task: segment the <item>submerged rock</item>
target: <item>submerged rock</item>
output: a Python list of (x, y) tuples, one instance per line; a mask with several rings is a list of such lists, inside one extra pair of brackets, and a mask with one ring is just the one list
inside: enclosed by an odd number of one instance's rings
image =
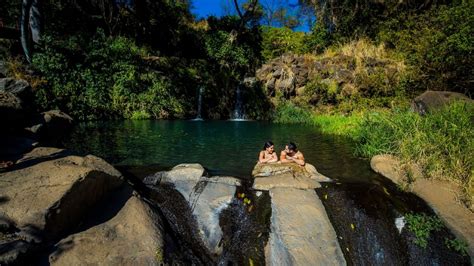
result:
[(52, 265), (97, 265), (101, 264), (114, 265), (160, 265), (163, 263), (164, 249), (164, 236), (163, 227), (160, 216), (155, 213), (146, 202), (135, 196), (129, 196), (124, 206), (120, 210), (113, 218), (99, 225), (92, 227), (85, 231), (71, 235), (64, 239), (55, 245), (55, 251), (50, 255), (49, 260)]
[(291, 188), (274, 188), (270, 190), (272, 210), (270, 239), (267, 246), (266, 251), (267, 265), (346, 265), (345, 259), (338, 243), (336, 234), (325, 211), (324, 207), (316, 194), (314, 190), (302, 190)]

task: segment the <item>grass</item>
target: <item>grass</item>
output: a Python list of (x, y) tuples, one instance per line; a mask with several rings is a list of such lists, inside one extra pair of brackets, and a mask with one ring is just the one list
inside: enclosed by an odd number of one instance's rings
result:
[(323, 114), (319, 115), (312, 115), (312, 123), (320, 128), (323, 133), (337, 135), (346, 136), (352, 139), (356, 139), (359, 130), (360, 122), (363, 116), (360, 114), (343, 115), (337, 114)]
[(356, 150), (357, 154), (369, 158), (378, 154), (391, 154), (401, 158), (403, 162), (417, 163), (423, 170), (424, 176), (454, 182), (462, 186), (466, 196), (465, 200), (468, 205), (472, 198), (472, 184), (474, 169), (474, 125), (473, 120), (474, 104), (461, 102), (456, 102), (437, 111), (421, 116), (409, 110), (401, 110), (373, 113), (365, 115), (360, 124)]
[[(420, 116), (407, 108), (399, 109), (379, 109), (375, 111), (362, 113), (353, 113), (349, 115), (333, 114), (315, 114), (306, 109), (288, 102), (279, 106), (275, 115), (275, 123), (304, 123), (318, 126), (323, 133), (344, 136), (354, 140), (356, 144), (356, 155), (368, 158), (380, 154), (391, 154), (400, 158), (403, 163), (414, 163), (420, 166), (424, 177), (453, 182), (461, 186), (463, 190), (460, 200), (470, 207), (474, 194), (473, 184), (474, 168), (474, 104), (463, 102), (455, 102), (425, 116)], [(413, 176), (410, 181), (415, 181)]]

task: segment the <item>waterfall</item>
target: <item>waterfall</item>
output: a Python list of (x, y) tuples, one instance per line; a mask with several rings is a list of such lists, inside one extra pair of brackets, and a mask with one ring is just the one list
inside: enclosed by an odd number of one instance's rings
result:
[(197, 115), (195, 119), (192, 120), (199, 121), (203, 120), (202, 117), (202, 95), (204, 91), (204, 89), (203, 87), (199, 87), (198, 100), (197, 111)]
[(241, 88), (241, 84), (239, 84), (236, 90), (235, 105), (232, 118), (231, 120), (245, 120), (245, 117), (243, 109), (242, 95)]

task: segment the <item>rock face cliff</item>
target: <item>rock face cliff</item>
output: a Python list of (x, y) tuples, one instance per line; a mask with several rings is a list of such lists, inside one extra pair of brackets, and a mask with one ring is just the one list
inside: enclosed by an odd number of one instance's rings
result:
[[(268, 96), (277, 98), (291, 99), (295, 98), (312, 105), (323, 104), (335, 104), (343, 100), (358, 97), (393, 96), (396, 88), (405, 72), (405, 67), (403, 63), (389, 58), (384, 54), (383, 58), (375, 58), (370, 54), (366, 54), (362, 51), (358, 53), (357, 47), (352, 50), (342, 50), (317, 56), (286, 54), (271, 60), (257, 70), (256, 76), (265, 89)], [(379, 53), (385, 53), (381, 47)]]

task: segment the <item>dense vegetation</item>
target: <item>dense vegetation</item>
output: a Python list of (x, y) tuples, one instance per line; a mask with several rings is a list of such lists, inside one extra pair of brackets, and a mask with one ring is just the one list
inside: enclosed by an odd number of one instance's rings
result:
[[(458, 181), (472, 195), (473, 162), (472, 105), (455, 104), (423, 117), (409, 111), (407, 107), (411, 98), (427, 89), (457, 91), (473, 97), (474, 56), (474, 0), (436, 1), (299, 1), (300, 8), (319, 18), (308, 33), (292, 30), (303, 20), (280, 8), (274, 13), (257, 1), (248, 1), (240, 6), (239, 14), (196, 20), (190, 12), (191, 1), (132, 1), (90, 1), (44, 0), (45, 35), (34, 56), (32, 66), (26, 66), (17, 43), (2, 40), (1, 54), (8, 62), (10, 74), (31, 81), (39, 110), (60, 108), (80, 120), (121, 118), (130, 119), (147, 119), (190, 118), (195, 116), (199, 88), (203, 88), (203, 117), (211, 119), (226, 119), (231, 117), (235, 103), (236, 88), (243, 85), (244, 78), (255, 76), (255, 71), (263, 64), (287, 54), (302, 55), (310, 62), (324, 63), (325, 68), (305, 83), (303, 92), (289, 96), (282, 92), (271, 93), (258, 83), (243, 90), (244, 108), (248, 119), (270, 119), (283, 123), (310, 123), (320, 126), (323, 131), (349, 136), (357, 142), (359, 155), (368, 157), (380, 153), (392, 153), (407, 162), (417, 162), (427, 176)], [(2, 11), (2, 24), (11, 27), (17, 26), (20, 6), (16, 0), (7, 0)], [(340, 82), (337, 72), (342, 69), (349, 70), (351, 79)]]

